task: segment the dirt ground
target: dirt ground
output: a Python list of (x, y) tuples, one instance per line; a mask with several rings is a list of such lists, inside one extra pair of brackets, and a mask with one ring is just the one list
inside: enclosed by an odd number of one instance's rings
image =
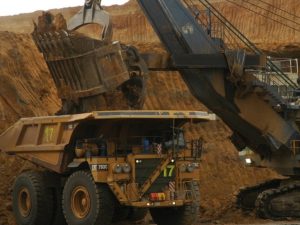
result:
[[(0, 18), (0, 133), (6, 129), (21, 117), (51, 115), (59, 109), (60, 105), (53, 82), (41, 55), (37, 50), (28, 34), (33, 30), (32, 19), (36, 19), (39, 14), (35, 13), (11, 17)], [(246, 168), (240, 162), (235, 148), (228, 139), (231, 133), (227, 126), (220, 120), (186, 127), (188, 137), (202, 137), (205, 142), (205, 152), (202, 159), (200, 176), (201, 184), (201, 209), (198, 224), (300, 224), (296, 221), (280, 222), (267, 221), (256, 218), (254, 214), (244, 214), (235, 208), (235, 195), (240, 187), (253, 185), (278, 176), (275, 172), (265, 169)], [(162, 73), (154, 72), (150, 74), (145, 109), (208, 110), (192, 96), (178, 73), (174, 72), (166, 72)], [(107, 9), (113, 14), (114, 32), (114, 39), (138, 46), (141, 52), (152, 50), (163, 51), (159, 42), (151, 27), (139, 9), (134, 0), (122, 7), (111, 7)], [(17, 175), (25, 170), (35, 168), (35, 166), (18, 158), (0, 153), (0, 225), (16, 225), (11, 210), (11, 187)], [(221, 5), (224, 11), (237, 25), (244, 28), (246, 33), (250, 33), (255, 42), (262, 48), (272, 52), (279, 48), (284, 50), (286, 55), (291, 52), (282, 46), (288, 46), (292, 43), (295, 47), (292, 51), (299, 53), (299, 37), (294, 33), (287, 32), (283, 35), (284, 30), (272, 24), (272, 36), (261, 38), (250, 32), (254, 20), (259, 24), (265, 24), (262, 20), (257, 21), (247, 14), (246, 19), (238, 20), (235, 7)], [(61, 10), (68, 19), (78, 8)], [(294, 9), (299, 2), (289, 0), (284, 6)], [(283, 2), (280, 0), (271, 0), (278, 4)], [(277, 42), (270, 38), (277, 36)], [(244, 12), (240, 9), (239, 14)], [(260, 29), (264, 27), (256, 26)]]

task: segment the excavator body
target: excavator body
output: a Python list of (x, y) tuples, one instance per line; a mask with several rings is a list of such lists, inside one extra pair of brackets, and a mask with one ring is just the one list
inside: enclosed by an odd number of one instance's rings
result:
[[(265, 55), (236, 28), (207, 0), (200, 0), (196, 2), (185, 0), (159, 0), (155, 1), (137, 0), (155, 31), (169, 53), (174, 66), (180, 73), (193, 95), (226, 123), (233, 132), (231, 140), (241, 154), (241, 158), (254, 166), (272, 168), (282, 175), (290, 177), (289, 181), (282, 180), (270, 182), (242, 190), (237, 197), (239, 207), (246, 209), (256, 209), (259, 216), (272, 219), (300, 218), (298, 198), (300, 194), (299, 182), (300, 174), (300, 161), (299, 142), (300, 138), (299, 121), (300, 106), (298, 103), (296, 79), (289, 77), (283, 72), (278, 64)], [(244, 47), (235, 48), (233, 44), (228, 42), (230, 38)]]

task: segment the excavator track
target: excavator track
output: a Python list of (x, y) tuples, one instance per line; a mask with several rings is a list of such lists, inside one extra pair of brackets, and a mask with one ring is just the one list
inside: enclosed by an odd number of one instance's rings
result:
[(259, 194), (255, 204), (257, 213), (258, 216), (262, 218), (275, 220), (298, 219), (300, 218), (300, 183), (296, 183), (298, 184), (293, 184), (287, 185), (272, 189), (266, 190)]
[(271, 180), (254, 186), (241, 188), (239, 192), (236, 196), (236, 202), (237, 208), (241, 209), (244, 211), (251, 211), (255, 209), (255, 203), (257, 198), (260, 193), (266, 190), (276, 188), (280, 186), (280, 182), (283, 180), (277, 179), (273, 180)]

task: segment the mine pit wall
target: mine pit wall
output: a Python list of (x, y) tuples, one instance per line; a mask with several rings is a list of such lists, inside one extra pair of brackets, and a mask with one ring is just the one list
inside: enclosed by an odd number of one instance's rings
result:
[[(286, 53), (297, 52), (299, 58), (300, 40), (300, 33), (293, 30), (280, 24), (257, 15), (245, 9), (238, 7), (223, 0), (211, 0), (217, 8), (239, 29), (253, 42), (262, 48), (269, 51), (278, 49)], [(146, 20), (135, 0), (131, 0), (130, 2), (122, 6), (123, 7), (117, 6), (108, 7), (107, 9), (113, 16), (114, 25), (117, 30), (114, 36), (114, 40), (121, 40), (128, 43), (141, 42), (159, 42), (150, 25)], [(0, 17), (0, 30), (5, 31), (9, 31), (17, 33), (30, 33), (32, 30), (32, 20), (37, 18), (37, 16), (42, 12), (37, 12), (30, 14), (24, 14), (11, 17)], [(296, 0), (264, 0), (268, 3), (299, 16), (300, 14), (300, 1)], [(69, 18), (80, 9), (80, 7), (71, 8), (58, 10), (53, 10), (54, 13), (62, 12), (67, 19)], [(284, 16), (283, 12), (278, 11), (274, 11), (282, 16)], [(290, 19), (300, 22), (298, 18), (291, 17)], [(264, 13), (265, 16), (271, 16), (260, 10), (259, 12)]]
[[(57, 97), (55, 87), (50, 75), (41, 55), (36, 49), (28, 34), (32, 32), (32, 19), (37, 17), (39, 13), (11, 17), (0, 18), (0, 30), (7, 30), (13, 32), (26, 34), (17, 34), (6, 32), (0, 32), (0, 133), (21, 117), (28, 116), (50, 115), (56, 112), (59, 108), (60, 103)], [(251, 185), (276, 176), (271, 170), (245, 168), (239, 161), (236, 150), (227, 138), (231, 132), (220, 120), (199, 125), (187, 126), (186, 136), (194, 138), (203, 137), (206, 149), (201, 165), (201, 215), (205, 217), (217, 218), (227, 212), (233, 204), (235, 192), (242, 186)], [(151, 72), (148, 87), (148, 93), (144, 108), (150, 109), (207, 110), (191, 94), (178, 73), (174, 72)], [(160, 52), (164, 51), (150, 25), (138, 7), (136, 2), (132, 1), (122, 7), (111, 7), (107, 9), (113, 14), (114, 30), (114, 40), (120, 40), (127, 44), (136, 44), (143, 53), (154, 49)], [(242, 28), (250, 38), (261, 47), (273, 51), (274, 46), (299, 46), (299, 36), (274, 24), (266, 25), (267, 21), (242, 10), (236, 11), (234, 7), (225, 8), (224, 2), (219, 1), (228, 18), (233, 19), (233, 23)], [(9, 192), (12, 183), (17, 174), (23, 170), (34, 166), (22, 160), (0, 154), (0, 177), (4, 177), (0, 181), (0, 200), (6, 203), (0, 205), (0, 224), (15, 224), (11, 213)], [(287, 0), (277, 0), (276, 4), (284, 3), (287, 10), (299, 10), (295, 14), (300, 14), (299, 1)], [(79, 8), (62, 10), (67, 18), (76, 12)], [(253, 24), (257, 24), (257, 30), (253, 31)], [(240, 20), (240, 18), (247, 18), (247, 20)]]
[(7, 128), (15, 121), (24, 116), (38, 116), (47, 115), (55, 113), (58, 108), (60, 103), (56, 96), (56, 90), (53, 81), (49, 77), (49, 73), (43, 58), (38, 53), (29, 35), (25, 34), (16, 34), (8, 32), (4, 32), (0, 31), (0, 130), (2, 131)]
[[(53, 82), (50, 78), (48, 70), (43, 59), (36, 49), (34, 44), (28, 34), (15, 34), (10, 32), (0, 31), (0, 131), (1, 133), (15, 122), (22, 117), (35, 116), (50, 115), (56, 112), (59, 108), (60, 103), (56, 95), (55, 87)], [(11, 187), (16, 175), (20, 172), (29, 168), (34, 168), (34, 165), (14, 157), (8, 157), (0, 153), (0, 206), (0, 225), (15, 224), (11, 212), (11, 200), (10, 193)]]

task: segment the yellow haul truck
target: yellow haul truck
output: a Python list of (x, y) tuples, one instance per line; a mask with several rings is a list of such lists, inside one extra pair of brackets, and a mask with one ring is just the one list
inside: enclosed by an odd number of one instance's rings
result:
[(191, 122), (195, 123), (214, 120), (215, 115), (204, 112), (176, 111), (98, 111), (82, 114), (27, 118), (21, 119), (0, 136), (0, 150), (10, 155), (15, 155), (43, 167), (46, 171), (25, 171), (16, 178), (13, 188), (13, 209), (18, 225), (54, 225), (59, 224), (80, 225), (107, 225), (114, 221), (126, 219), (133, 221), (142, 220), (149, 208), (154, 221), (159, 225), (185, 225), (194, 224), (199, 206), (199, 161), (202, 150), (202, 143), (200, 139), (187, 141), (185, 137), (183, 128), (184, 124)]

